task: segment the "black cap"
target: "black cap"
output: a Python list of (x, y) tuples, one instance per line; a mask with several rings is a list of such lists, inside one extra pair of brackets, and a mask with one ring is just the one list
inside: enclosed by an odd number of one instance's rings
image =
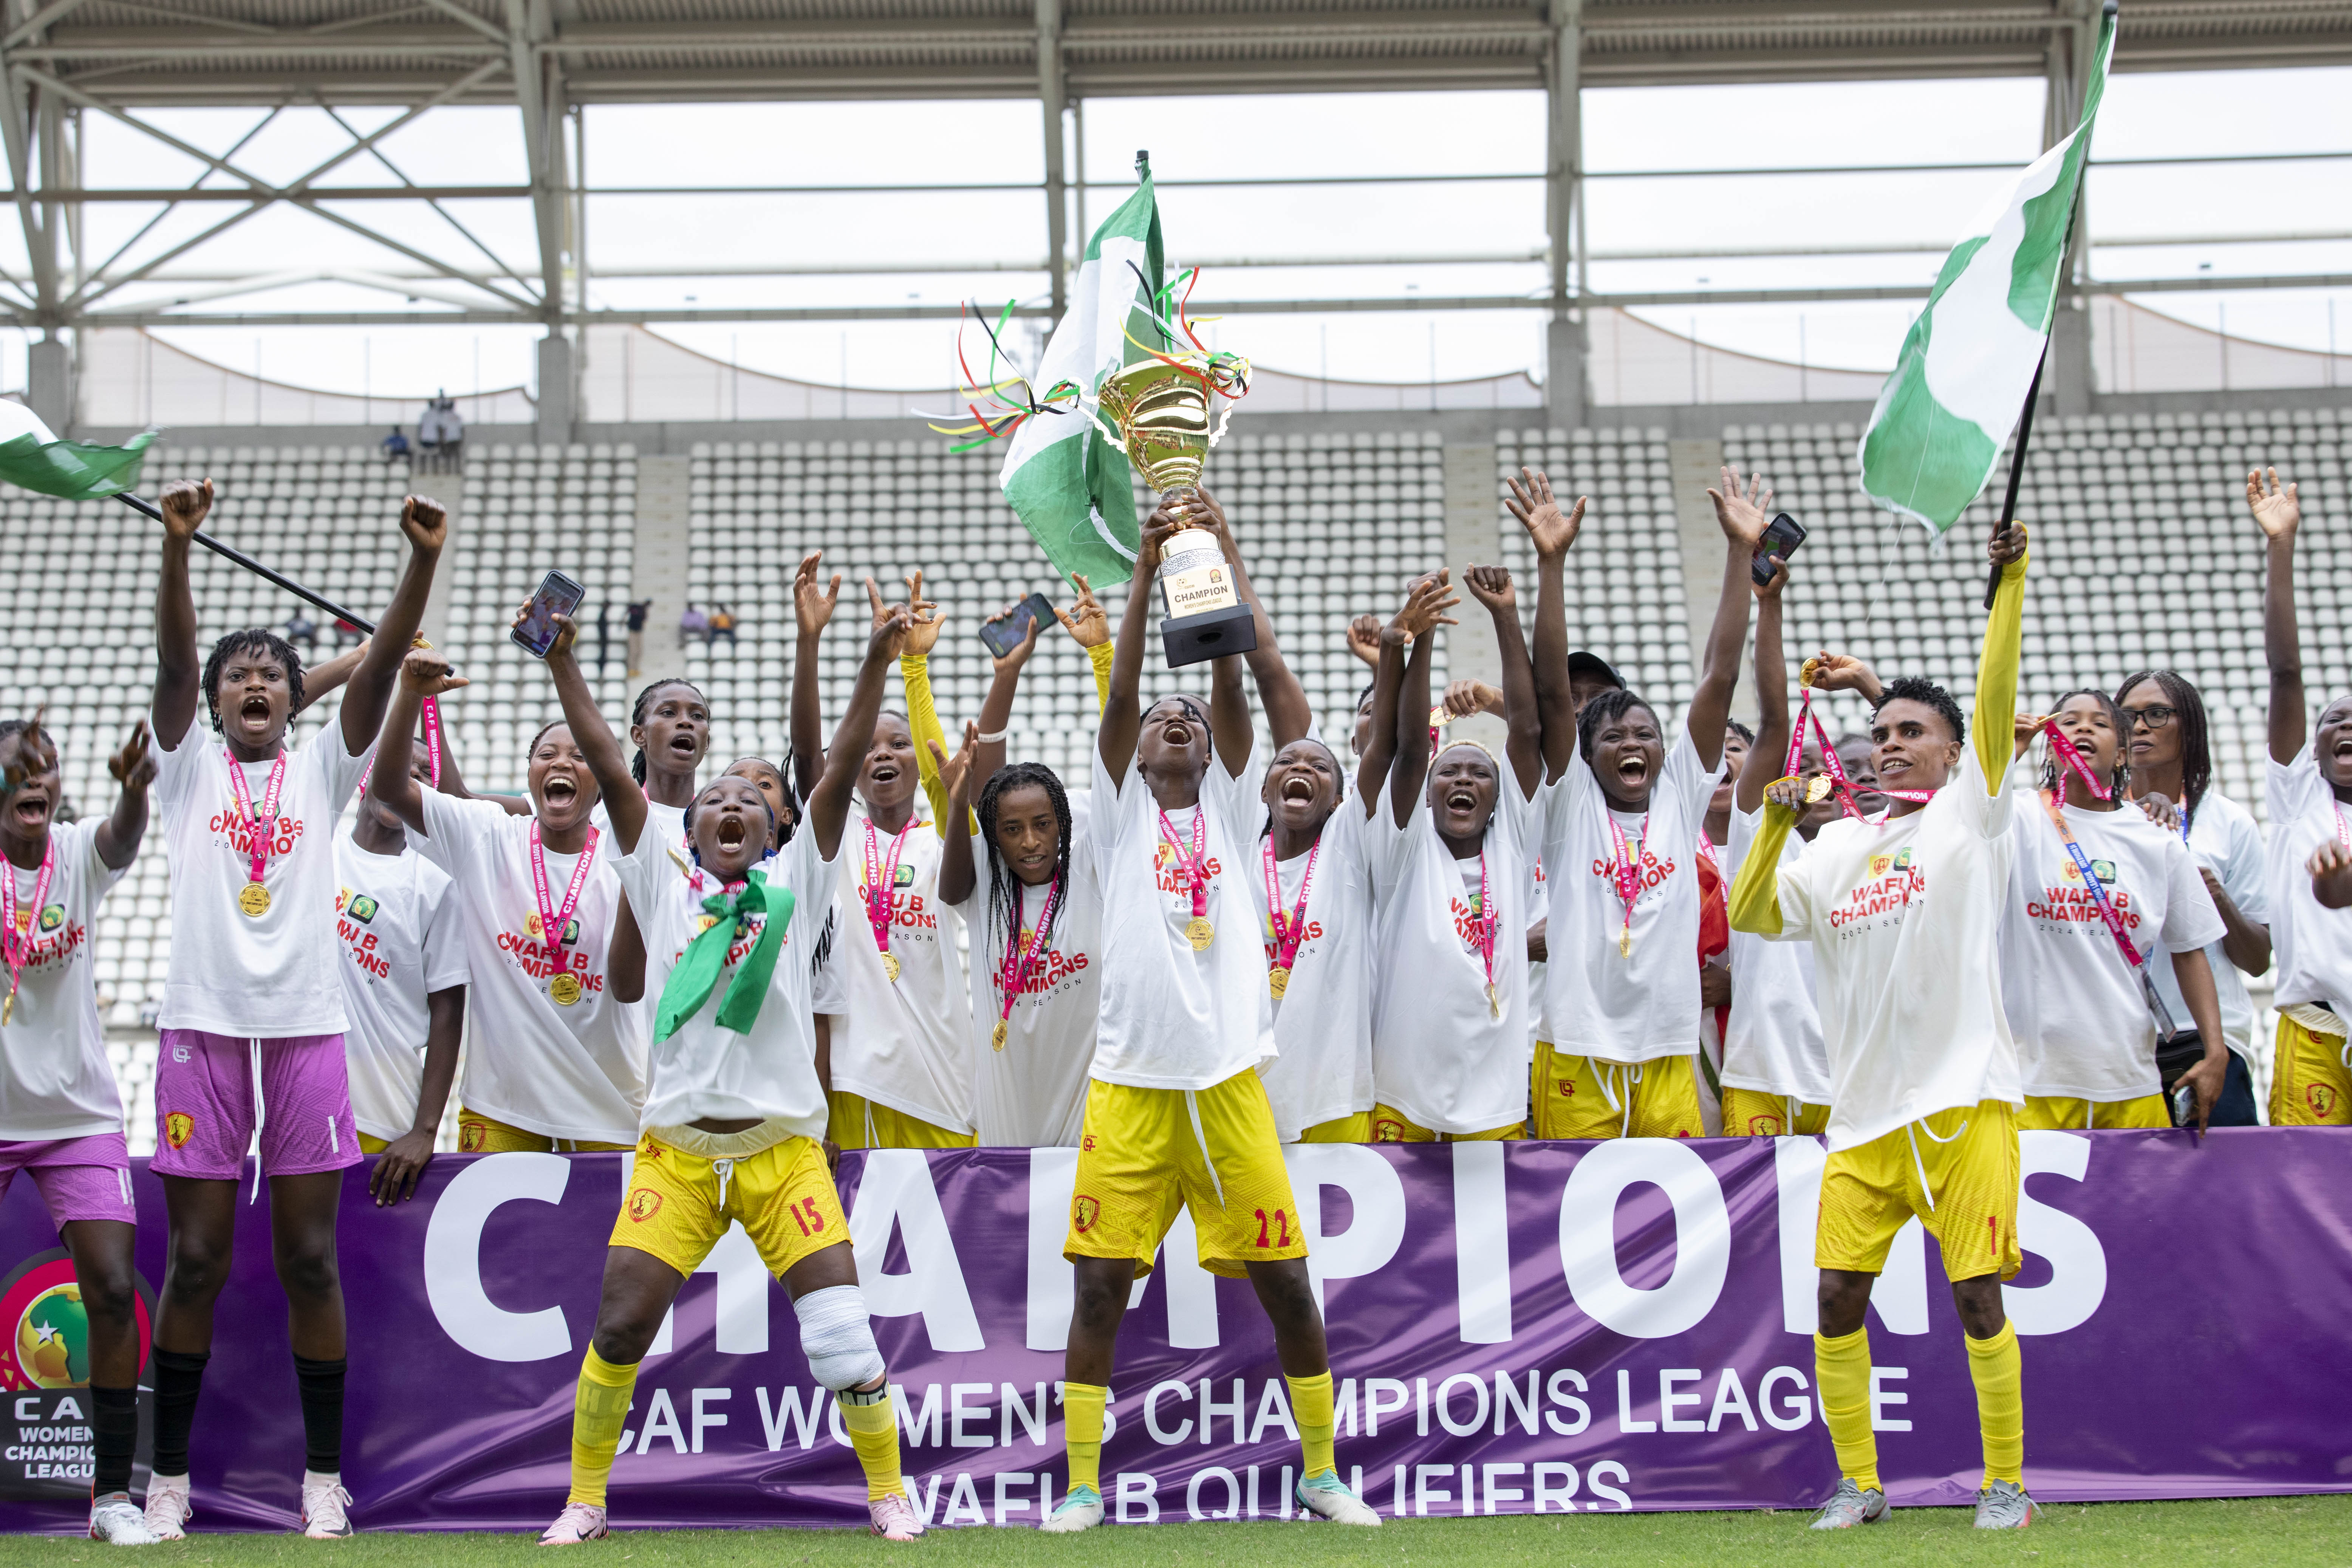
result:
[(1568, 672), (1572, 679), (1579, 674), (1597, 675), (1611, 686), (1619, 689), (1626, 689), (1626, 682), (1612, 666), (1598, 655), (1588, 650), (1578, 650), (1568, 654), (1566, 661)]

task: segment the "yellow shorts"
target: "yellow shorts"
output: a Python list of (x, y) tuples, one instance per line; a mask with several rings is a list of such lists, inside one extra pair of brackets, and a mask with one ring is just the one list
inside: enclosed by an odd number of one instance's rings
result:
[(362, 1153), (371, 1155), (383, 1153), (389, 1146), (389, 1141), (378, 1138), (362, 1131), (356, 1135)]
[(2007, 1280), (2022, 1266), (2015, 1223), (2021, 1177), (2015, 1110), (2005, 1101), (1985, 1100), (1973, 1107), (1953, 1108), (1895, 1130), (1857, 1148), (1830, 1152), (1823, 1173), (1816, 1235), (1816, 1266), (1821, 1268), (1879, 1274), (1895, 1234), (1915, 1213), (1938, 1242), (1948, 1279), (1955, 1282), (1995, 1273)]
[(1304, 1258), (1307, 1252), (1269, 1103), (1254, 1068), (1199, 1091), (1147, 1089), (1090, 1081), (1065, 1258), (1132, 1258), (1139, 1277), (1147, 1274), (1181, 1203), (1196, 1224), (1198, 1260), (1205, 1270), (1230, 1278), (1245, 1278), (1247, 1262)]
[(458, 1152), (469, 1153), (527, 1152), (624, 1152), (634, 1146), (628, 1143), (557, 1138), (530, 1131), (472, 1111), (460, 1105), (458, 1125)]
[(2025, 1110), (2016, 1120), (2019, 1130), (2164, 1129), (2171, 1125), (2168, 1110), (2162, 1095), (2148, 1095), (2117, 1101), (2091, 1101), (2071, 1097), (2028, 1096)]
[(828, 1138), (840, 1149), (946, 1149), (976, 1147), (976, 1133), (951, 1131), (896, 1110), (846, 1091), (829, 1092)]
[(1372, 1142), (1372, 1113), (1360, 1112), (1334, 1119), (1304, 1129), (1297, 1142), (1305, 1143), (1360, 1143)]
[(1527, 1132), (1524, 1121), (1472, 1133), (1442, 1133), (1412, 1122), (1403, 1113), (1386, 1104), (1377, 1104), (1369, 1116), (1369, 1142), (1405, 1143), (1507, 1141), (1525, 1139)]
[(1549, 1043), (1538, 1041), (1533, 1070), (1532, 1093), (1537, 1139), (1600, 1140), (1622, 1136), (1696, 1138), (1704, 1135), (1693, 1054), (1656, 1058), (1634, 1065), (1585, 1056), (1560, 1056)]
[(2345, 1066), (2346, 1041), (2337, 1037), (2315, 1035), (2283, 1013), (2278, 1019), (2269, 1108), (2270, 1123), (2282, 1126), (2352, 1125), (2352, 1073)]
[(685, 1152), (648, 1133), (640, 1142), (629, 1187), (610, 1236), (610, 1246), (632, 1247), (656, 1257), (686, 1276), (693, 1273), (733, 1222), (740, 1222), (771, 1272), (782, 1276), (800, 1260), (827, 1247), (849, 1241), (848, 1230), (824, 1148), (816, 1140), (795, 1136), (730, 1162)]
[[(1722, 1092), (1722, 1124), (1726, 1136), (1750, 1136), (1817, 1135), (1826, 1129), (1830, 1109), (1826, 1104), (1806, 1102), (1760, 1090), (1726, 1086)], [(1794, 1126), (1789, 1124), (1792, 1105), (1795, 1112)]]

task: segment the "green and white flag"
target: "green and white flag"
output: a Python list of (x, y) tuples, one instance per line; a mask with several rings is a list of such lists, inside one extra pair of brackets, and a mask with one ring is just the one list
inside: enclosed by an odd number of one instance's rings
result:
[(1986, 205), (1950, 254), (1885, 384), (1860, 447), (1864, 490), (1881, 507), (1921, 520), (1937, 536), (1952, 526), (1983, 489), (2016, 423), (2046, 345), (2079, 186), (2115, 42), (2117, 12), (2111, 2), (2104, 14), (2080, 123), (2071, 134), (2041, 156)]
[(1062, 574), (1084, 574), (1097, 588), (1130, 578), (1139, 542), (1139, 519), (1134, 500), (1131, 465), (1122, 447), (1097, 421), (1093, 405), (1106, 377), (1149, 356), (1135, 340), (1156, 342), (1154, 300), (1162, 287), (1163, 250), (1154, 187), (1147, 167), (1138, 189), (1093, 235), (1072, 285), (1066, 312), (1047, 344), (1033, 384), (1054, 412), (1039, 412), (1024, 420), (1014, 432), (999, 479), (1006, 500)]
[(56, 437), (27, 405), (12, 400), (0, 399), (0, 480), (37, 493), (70, 500), (102, 498), (136, 489), (145, 452), (155, 432), (142, 432), (122, 447), (64, 441)]

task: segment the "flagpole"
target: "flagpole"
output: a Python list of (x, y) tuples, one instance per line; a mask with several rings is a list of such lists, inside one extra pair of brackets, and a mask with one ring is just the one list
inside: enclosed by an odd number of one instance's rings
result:
[[(2046, 363), (2048, 345), (2047, 338), (2034, 371), (2019, 423), (2004, 501), (1993, 526), (1995, 536), (2013, 519), (2043, 368)], [(1997, 563), (1990, 568), (1983, 605), (1990, 612), (2001, 579), (2002, 567)]]
[[(340, 605), (219, 540), (199, 531), (192, 535), (194, 542), (318, 607), (338, 620), (355, 627), (365, 635), (373, 636), (376, 624)], [(153, 503), (132, 492), (117, 492), (115, 500), (160, 522), (163, 517), (159, 508)]]

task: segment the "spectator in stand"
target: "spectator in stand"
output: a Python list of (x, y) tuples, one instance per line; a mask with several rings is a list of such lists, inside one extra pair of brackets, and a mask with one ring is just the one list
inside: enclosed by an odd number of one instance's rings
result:
[(317, 645), (318, 626), (303, 608), (298, 606), (286, 624), (287, 641), (290, 644), (300, 644), (315, 651)]
[(594, 668), (597, 678), (602, 679), (609, 657), (609, 608), (601, 601), (597, 606), (594, 623)]
[(387, 462), (406, 458), (411, 454), (411, 442), (396, 425), (380, 445), (382, 450)]
[(700, 641), (707, 645), (710, 639), (710, 628), (709, 617), (699, 607), (689, 602), (685, 606), (678, 619), (679, 646), (683, 647), (695, 641)]
[(339, 655), (343, 649), (347, 639), (355, 645), (366, 640), (366, 634), (358, 626), (340, 616), (335, 619), (333, 628), (336, 639), (336, 646)]
[(643, 661), (644, 634), (652, 603), (651, 599), (628, 601), (625, 612), (627, 666), (627, 677), (633, 680), (639, 677)]
[(709, 616), (708, 640), (713, 646), (722, 636), (732, 647), (736, 641), (736, 620), (728, 605), (722, 603), (715, 606)]

